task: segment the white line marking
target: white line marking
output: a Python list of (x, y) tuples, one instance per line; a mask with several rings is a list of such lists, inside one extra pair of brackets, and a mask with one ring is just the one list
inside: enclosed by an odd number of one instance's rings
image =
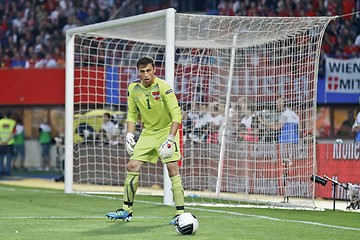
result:
[(233, 212), (218, 210), (207, 209), (199, 208), (187, 207), (190, 209), (204, 211), (208, 212), (212, 212), (228, 214), (233, 215), (246, 217), (250, 217), (264, 219), (268, 220), (286, 222), (299, 223), (311, 225), (315, 225), (325, 227), (340, 229), (349, 230), (360, 231), (360, 228), (356, 228), (340, 226), (327, 224), (322, 224), (322, 223), (306, 221), (296, 220), (291, 220), (275, 218), (266, 216), (249, 214), (243, 214), (241, 213)]

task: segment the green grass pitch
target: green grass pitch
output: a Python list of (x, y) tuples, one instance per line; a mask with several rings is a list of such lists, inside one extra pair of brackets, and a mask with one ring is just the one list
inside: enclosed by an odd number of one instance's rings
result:
[(330, 210), (320, 211), (269, 209), (198, 207), (187, 207), (187, 211), (192, 213), (199, 219), (200, 227), (195, 236), (179, 236), (169, 223), (174, 213), (174, 208), (170, 206), (163, 206), (161, 197), (141, 196), (136, 196), (132, 222), (112, 221), (105, 217), (106, 212), (115, 210), (121, 206), (121, 196), (66, 194), (62, 191), (58, 190), (17, 187), (0, 184), (0, 204), (1, 208), (0, 217), (0, 239), (8, 240), (12, 239), (61, 239), (68, 240), (135, 239), (147, 240), (158, 239), (276, 239), (356, 239), (360, 236), (360, 216), (358, 212), (334, 211)]

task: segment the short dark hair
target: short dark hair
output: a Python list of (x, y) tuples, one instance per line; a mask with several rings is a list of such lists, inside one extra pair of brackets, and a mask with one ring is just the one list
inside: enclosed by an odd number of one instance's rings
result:
[(151, 64), (154, 68), (155, 64), (155, 60), (152, 57), (148, 56), (144, 56), (140, 58), (137, 62), (137, 67), (139, 70), (140, 66), (145, 66), (149, 64)]

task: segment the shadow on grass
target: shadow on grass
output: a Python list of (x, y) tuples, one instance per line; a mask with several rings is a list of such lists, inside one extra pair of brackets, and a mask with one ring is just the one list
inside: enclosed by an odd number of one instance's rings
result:
[[(150, 224), (142, 222), (130, 222), (116, 221), (112, 221), (108, 223), (107, 222), (108, 227), (101, 229), (98, 228), (90, 231), (83, 232), (84, 235), (94, 236), (96, 235), (100, 237), (100, 236), (109, 235), (117, 235), (121, 236), (126, 237), (125, 235), (142, 235), (143, 233), (150, 234), (158, 234), (163, 231), (167, 228), (173, 228), (172, 226), (161, 224)], [(175, 229), (174, 232), (175, 234)]]

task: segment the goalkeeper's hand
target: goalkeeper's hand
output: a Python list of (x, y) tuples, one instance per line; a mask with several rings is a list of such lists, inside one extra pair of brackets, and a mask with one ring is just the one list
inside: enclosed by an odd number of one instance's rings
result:
[(173, 150), (174, 136), (169, 134), (167, 139), (162, 143), (159, 149), (159, 155), (161, 159), (165, 159), (171, 157), (173, 154)]
[(125, 138), (126, 146), (126, 150), (129, 155), (132, 156), (134, 152), (134, 148), (136, 144), (136, 143), (134, 139), (134, 134), (129, 132), (126, 135), (126, 140)]

